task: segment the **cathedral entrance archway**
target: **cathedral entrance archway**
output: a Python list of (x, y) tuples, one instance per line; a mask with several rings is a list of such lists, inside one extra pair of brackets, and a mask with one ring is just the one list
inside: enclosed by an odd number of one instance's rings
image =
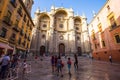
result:
[(65, 55), (65, 45), (62, 43), (60, 43), (59, 46), (59, 53), (60, 57), (61, 55)]
[(77, 50), (78, 55), (81, 56), (82, 54), (81, 47), (78, 47)]
[(40, 54), (42, 57), (44, 53), (45, 55), (45, 46), (41, 46), (40, 49)]

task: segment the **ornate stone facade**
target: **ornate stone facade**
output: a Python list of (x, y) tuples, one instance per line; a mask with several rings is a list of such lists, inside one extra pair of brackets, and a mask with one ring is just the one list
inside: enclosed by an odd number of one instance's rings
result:
[(89, 41), (87, 26), (87, 20), (85, 16), (83, 15), (84, 16), (75, 15), (73, 10), (72, 8), (68, 9), (62, 7), (58, 8), (53, 6), (52, 5), (51, 10), (50, 12), (43, 11), (42, 13), (39, 9), (35, 12), (34, 25), (35, 23), (35, 29), (33, 31), (33, 40), (31, 44), (31, 50), (36, 53), (42, 55), (45, 53), (61, 55), (76, 53), (79, 53), (77, 54), (82, 55), (82, 53), (88, 53), (90, 52)]

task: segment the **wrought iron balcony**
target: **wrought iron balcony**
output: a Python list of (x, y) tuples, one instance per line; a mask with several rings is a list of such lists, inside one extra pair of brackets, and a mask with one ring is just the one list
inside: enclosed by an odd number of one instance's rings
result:
[(23, 14), (21, 10), (19, 8), (17, 11), (22, 18)]
[(15, 44), (16, 43), (16, 39), (12, 37), (10, 37), (9, 42), (10, 43)]
[(21, 31), (20, 30), (20, 29), (16, 23), (13, 28), (13, 30), (15, 30), (17, 32)]
[(8, 16), (4, 16), (3, 21), (5, 23), (10, 26), (12, 25), (12, 22)]
[(22, 29), (20, 32), (20, 35), (24, 36), (22, 35), (24, 35), (24, 31)]

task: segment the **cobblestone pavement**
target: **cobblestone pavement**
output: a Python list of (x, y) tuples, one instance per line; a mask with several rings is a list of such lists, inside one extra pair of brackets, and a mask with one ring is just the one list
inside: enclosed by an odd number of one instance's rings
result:
[(52, 73), (50, 61), (50, 57), (45, 57), (42, 62), (41, 60), (40, 60), (36, 62), (34, 61), (27, 61), (30, 62), (32, 65), (32, 72), (29, 73), (25, 75), (25, 78), (20, 79), (23, 80), (120, 80), (120, 64), (116, 64), (114, 63), (112, 64), (108, 62), (99, 61), (95, 60), (92, 61), (91, 59), (83, 57), (79, 57), (79, 68), (77, 72), (75, 72), (73, 64), (74, 60), (75, 59), (71, 58), (72, 60), (72, 66), (71, 73), (72, 73), (71, 77), (69, 77), (67, 69), (67, 59), (63, 58), (61, 59), (63, 60), (65, 65), (63, 69), (63, 77), (59, 76), (56, 75)]

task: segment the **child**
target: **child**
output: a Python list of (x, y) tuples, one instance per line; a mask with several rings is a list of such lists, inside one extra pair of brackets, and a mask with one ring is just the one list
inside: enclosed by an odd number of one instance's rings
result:
[(67, 62), (69, 74), (71, 74), (71, 70), (70, 72), (72, 62), (71, 61), (69, 57)]
[(27, 69), (27, 65), (26, 60), (24, 60), (23, 65), (23, 73), (24, 75)]

